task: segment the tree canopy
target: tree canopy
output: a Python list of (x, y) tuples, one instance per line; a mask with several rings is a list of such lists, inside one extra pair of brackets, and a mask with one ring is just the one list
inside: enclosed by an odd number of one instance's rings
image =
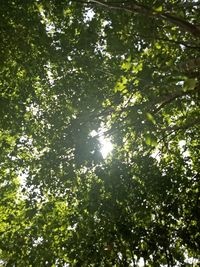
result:
[[(200, 2), (190, 0), (139, 0), (135, 1), (121, 0), (1, 0), (0, 7), (0, 85), (0, 266), (16, 267), (119, 266), (200, 266), (200, 154), (200, 115)], [(106, 157), (101, 154), (102, 139), (112, 143), (113, 149)]]

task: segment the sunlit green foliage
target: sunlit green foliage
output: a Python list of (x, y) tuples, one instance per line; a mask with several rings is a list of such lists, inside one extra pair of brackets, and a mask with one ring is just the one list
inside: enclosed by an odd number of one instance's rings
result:
[[(196, 1), (159, 1), (145, 0), (131, 1), (75, 0), (71, 1), (41, 0), (18, 1), (2, 0), (0, 4), (0, 68), (0, 253), (0, 266), (36, 267), (51, 266), (140, 266), (141, 262), (146, 266), (198, 266), (200, 262), (200, 184), (199, 179), (200, 161), (199, 120), (200, 62), (200, 4)], [(105, 160), (101, 154), (101, 144), (99, 139), (102, 135), (110, 139), (113, 145), (112, 152)]]

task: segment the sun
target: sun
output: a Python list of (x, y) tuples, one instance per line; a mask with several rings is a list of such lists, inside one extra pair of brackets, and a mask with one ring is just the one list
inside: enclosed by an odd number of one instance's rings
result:
[(105, 128), (101, 127), (99, 131), (94, 130), (89, 134), (93, 137), (98, 137), (98, 138), (100, 145), (100, 151), (102, 155), (102, 156), (104, 159), (111, 153), (113, 149), (113, 145), (110, 140), (110, 138), (104, 136), (103, 132), (105, 131)]
[(105, 136), (101, 136), (100, 135), (99, 140), (101, 147), (100, 151), (104, 159), (111, 153), (113, 149), (113, 145), (109, 139), (104, 137)]

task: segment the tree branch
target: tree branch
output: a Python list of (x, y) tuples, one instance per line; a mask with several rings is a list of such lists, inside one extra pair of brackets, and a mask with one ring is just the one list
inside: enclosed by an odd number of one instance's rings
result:
[(200, 37), (200, 28), (193, 24), (184, 20), (185, 19), (167, 13), (154, 10), (151, 8), (144, 5), (140, 4), (135, 1), (130, 3), (129, 2), (125, 3), (126, 2), (123, 3), (119, 2), (119, 4), (110, 4), (109, 2), (105, 2), (101, 0), (89, 0), (88, 4), (89, 3), (93, 3), (104, 7), (105, 8), (116, 10), (121, 10), (126, 11), (132, 13), (138, 13), (147, 16), (152, 17), (156, 17), (162, 19), (175, 25), (187, 32), (191, 33), (192, 35), (196, 37)]
[(178, 98), (186, 95), (190, 95), (196, 93), (199, 89), (198, 85), (195, 89), (188, 91), (182, 91), (166, 98), (158, 107), (154, 109), (152, 113), (155, 114), (157, 113), (168, 104), (172, 102), (173, 101)]
[(169, 127), (165, 128), (165, 130), (163, 131), (167, 132), (165, 131), (170, 131), (170, 134), (173, 132), (181, 130), (186, 130), (196, 125), (197, 124), (199, 124), (200, 120), (198, 117), (197, 119), (185, 124), (178, 126)]
[(136, 34), (136, 36), (146, 39), (153, 40), (151, 39), (156, 40), (158, 40), (162, 42), (168, 42), (174, 44), (181, 45), (187, 48), (192, 49), (200, 49), (200, 46), (193, 46), (181, 40), (175, 40), (164, 37), (159, 37), (155, 35), (151, 36), (144, 35), (140, 35), (140, 36)]

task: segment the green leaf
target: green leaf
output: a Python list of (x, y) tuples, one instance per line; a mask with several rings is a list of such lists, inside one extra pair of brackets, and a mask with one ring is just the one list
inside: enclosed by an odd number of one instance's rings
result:
[(156, 41), (155, 46), (157, 49), (161, 49), (161, 44), (157, 42)]
[(146, 134), (145, 137), (145, 143), (148, 145), (155, 147), (157, 146), (157, 138), (152, 134)]
[(121, 78), (117, 83), (114, 89), (114, 92), (118, 92), (119, 90), (119, 92), (126, 91), (127, 93), (127, 90), (123, 90), (126, 88), (127, 81), (128, 81), (126, 77), (124, 76), (121, 77)]
[(141, 71), (142, 71), (143, 67), (143, 63), (141, 62), (137, 62), (139, 63), (134, 63), (132, 69), (134, 73), (135, 74), (136, 74)]
[(162, 12), (163, 11), (163, 7), (161, 6), (158, 7), (153, 9), (157, 12)]
[(147, 113), (146, 114), (147, 120), (153, 123), (154, 124), (156, 124), (156, 122), (153, 116), (151, 115), (153, 114)]
[(184, 90), (187, 90), (185, 91), (190, 90), (194, 90), (194, 88), (195, 88), (197, 84), (197, 80), (193, 78), (191, 78), (187, 79), (184, 83)]
[(123, 68), (126, 72), (127, 71), (131, 69), (131, 63), (130, 62), (126, 62), (122, 64), (122, 70)]

